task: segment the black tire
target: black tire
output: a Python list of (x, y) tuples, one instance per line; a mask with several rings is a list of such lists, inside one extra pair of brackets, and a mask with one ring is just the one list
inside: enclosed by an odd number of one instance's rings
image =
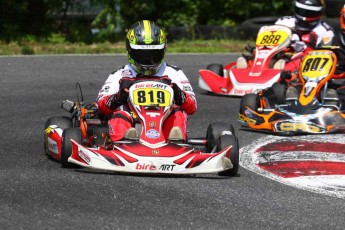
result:
[(209, 64), (206, 68), (206, 69), (211, 71), (222, 77), (224, 76), (224, 74), (223, 65), (221, 64)]
[[(52, 117), (48, 119), (45, 123), (44, 130), (45, 130), (51, 125), (56, 125), (62, 129), (63, 130), (72, 127), (72, 122), (69, 118), (65, 117), (61, 116), (63, 117)], [(44, 139), (44, 149), (46, 154), (48, 155), (48, 152), (46, 144), (47, 144), (47, 137), (45, 134)]]
[(241, 113), (245, 112), (243, 111), (245, 107), (248, 107), (254, 111), (258, 111), (257, 110), (259, 106), (259, 96), (256, 94), (250, 93), (252, 94), (246, 94), (241, 98), (240, 105), (240, 113)]
[(71, 156), (72, 152), (72, 144), (71, 139), (75, 140), (78, 143), (82, 143), (82, 135), (81, 131), (79, 127), (71, 127), (73, 128), (68, 128), (63, 131), (62, 138), (61, 165), (64, 168), (70, 168), (75, 167), (77, 166), (68, 162), (68, 158)]
[(239, 166), (239, 146), (238, 139), (235, 134), (231, 135), (223, 135), (219, 137), (217, 145), (217, 151), (220, 151), (226, 147), (231, 145), (232, 147), (230, 154), (230, 159), (233, 166), (233, 168), (218, 173), (218, 175), (223, 176), (236, 176), (238, 172)]
[(269, 25), (273, 25), (277, 21), (279, 17), (271, 16), (273, 17), (267, 16), (265, 17), (257, 17), (248, 19), (243, 22), (240, 27), (244, 39), (256, 39), (258, 32), (262, 26)]
[(277, 82), (272, 85), (272, 89), (275, 96), (275, 101), (276, 99), (277, 104), (285, 104), (286, 102), (286, 85), (278, 82)]
[(207, 129), (206, 136), (207, 143), (205, 147), (205, 151), (208, 153), (215, 152), (219, 137), (221, 136), (224, 131), (229, 131), (232, 133), (234, 133), (235, 132), (233, 127), (230, 123), (224, 122), (214, 122), (210, 124), (209, 125)]

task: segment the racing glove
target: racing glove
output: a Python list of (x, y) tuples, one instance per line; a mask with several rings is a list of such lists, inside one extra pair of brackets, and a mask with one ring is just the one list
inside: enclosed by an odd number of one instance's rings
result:
[(185, 102), (186, 98), (186, 96), (184, 92), (174, 83), (172, 86), (174, 93), (174, 100), (176, 105), (180, 106)]
[(316, 33), (315, 32), (311, 32), (311, 33), (303, 35), (302, 36), (302, 41), (306, 43), (305, 44), (309, 46), (314, 49), (315, 49), (317, 45), (317, 41), (318, 37)]
[(108, 108), (112, 110), (116, 109), (117, 107), (127, 103), (128, 95), (128, 89), (124, 88), (125, 89), (120, 89), (118, 93), (111, 95), (108, 100), (107, 103)]
[(301, 52), (307, 47), (304, 41), (296, 41), (291, 45), (295, 51), (296, 52), (298, 53)]
[(119, 93), (113, 94), (115, 95), (110, 96), (107, 102), (107, 106), (111, 109), (113, 110), (114, 109), (121, 105), (126, 104), (128, 99), (129, 93), (129, 89), (130, 87), (133, 83), (135, 79), (133, 78), (122, 78), (119, 83), (120, 84), (120, 88), (118, 92)]

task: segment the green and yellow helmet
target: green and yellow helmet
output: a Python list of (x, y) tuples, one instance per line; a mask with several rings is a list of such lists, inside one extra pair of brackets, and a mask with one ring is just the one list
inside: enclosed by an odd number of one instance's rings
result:
[(126, 48), (128, 53), (128, 57), (129, 63), (133, 65), (137, 70), (139, 72), (145, 75), (150, 75), (156, 73), (159, 69), (164, 59), (166, 47), (166, 36), (164, 31), (157, 25), (153, 22), (148, 20), (143, 20), (137, 22), (130, 27), (127, 33), (126, 40)]

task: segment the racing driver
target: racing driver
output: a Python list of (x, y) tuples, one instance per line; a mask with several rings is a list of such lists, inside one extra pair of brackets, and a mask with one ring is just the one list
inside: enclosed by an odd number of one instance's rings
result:
[(334, 37), (334, 31), (331, 26), (321, 19), (325, 5), (323, 0), (295, 0), (295, 16), (286, 16), (281, 18), (277, 20), (275, 24), (279, 25), (283, 25), (288, 27), (293, 30), (292, 42), (292, 46), (296, 52), (300, 52), (308, 48), (314, 49), (319, 47), (332, 45)]
[[(285, 26), (292, 30), (291, 46), (297, 54), (298, 53), (325, 46), (330, 46), (333, 44), (334, 36), (334, 30), (331, 26), (321, 19), (322, 14), (325, 7), (324, 0), (295, 0), (295, 12), (294, 16), (285, 16), (278, 19), (274, 24)], [(247, 68), (247, 61), (244, 57), (240, 57), (237, 61), (238, 68)], [(255, 49), (251, 48), (251, 50), (247, 50), (252, 54)], [(285, 66), (285, 60), (279, 60), (283, 62)], [(279, 64), (283, 65), (282, 63)]]
[[(100, 113), (105, 115), (109, 115), (112, 117), (108, 120), (109, 134), (112, 141), (118, 141), (127, 138), (134, 138), (138, 136), (136, 129), (134, 127), (134, 120), (130, 114), (130, 110), (127, 103), (128, 95), (128, 79), (135, 79), (144, 76), (154, 76), (168, 79), (171, 83), (174, 91), (174, 97), (175, 105), (173, 111), (166, 119), (164, 123), (163, 132), (165, 139), (186, 140), (187, 126), (187, 115), (193, 114), (197, 108), (196, 98), (191, 85), (181, 68), (167, 64), (164, 60), (167, 45), (167, 41), (165, 33), (155, 22), (146, 20), (135, 22), (129, 29), (126, 36), (126, 47), (129, 64), (126, 65), (110, 74), (99, 92), (96, 102)], [(127, 79), (125, 82), (121, 80)]]

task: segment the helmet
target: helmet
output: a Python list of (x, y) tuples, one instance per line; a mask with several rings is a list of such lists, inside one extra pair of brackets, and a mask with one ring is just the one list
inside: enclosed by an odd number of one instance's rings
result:
[(159, 69), (163, 61), (165, 55), (166, 47), (166, 39), (165, 32), (157, 25), (153, 22), (148, 20), (143, 20), (137, 22), (130, 27), (127, 33), (126, 40), (126, 46), (128, 57), (129, 62), (136, 70), (142, 74), (146, 75), (150, 75), (156, 73)]
[(296, 30), (303, 31), (309, 31), (313, 29), (318, 23), (319, 22), (323, 12), (324, 6), (324, 1), (322, 0), (296, 0), (295, 2), (295, 6)]
[(340, 23), (341, 31), (344, 35), (345, 33), (345, 3), (342, 9), (341, 8), (340, 17)]

